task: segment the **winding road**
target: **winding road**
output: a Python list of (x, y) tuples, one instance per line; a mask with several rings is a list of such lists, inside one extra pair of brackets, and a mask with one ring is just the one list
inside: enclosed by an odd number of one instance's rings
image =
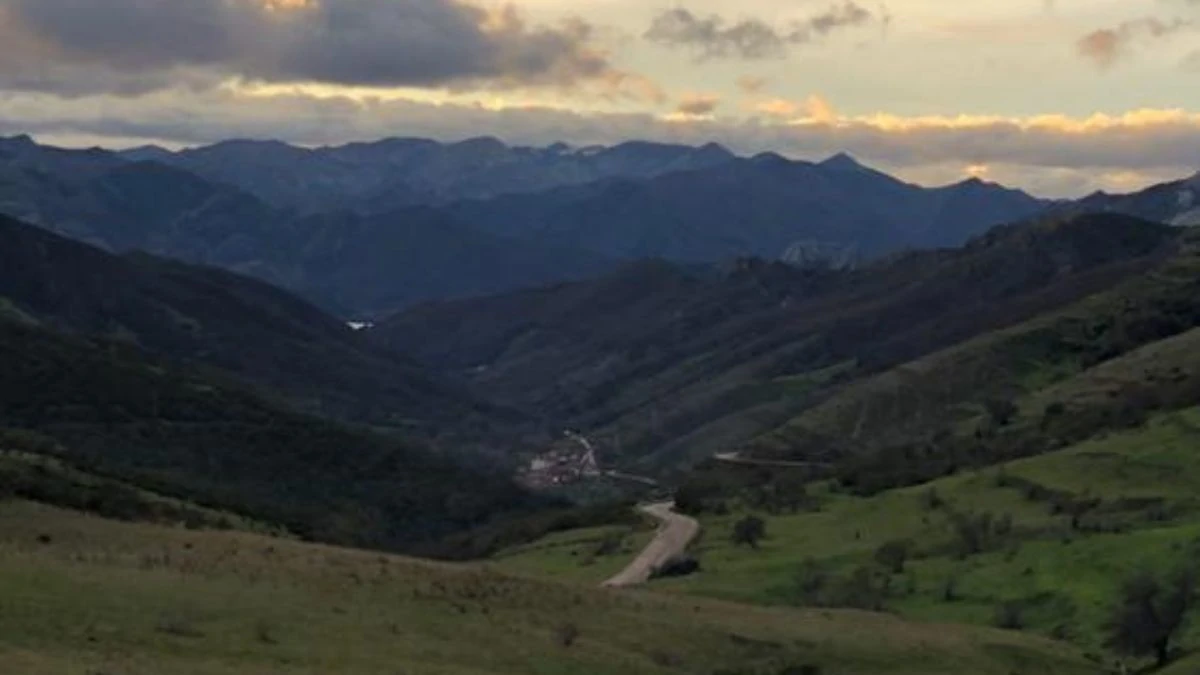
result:
[[(654, 570), (673, 558), (683, 555), (688, 547), (700, 533), (700, 524), (694, 519), (675, 512), (673, 501), (644, 505), (639, 510), (660, 522), (656, 536), (627, 567), (618, 574), (603, 583), (603, 587), (620, 588), (640, 585), (648, 582)], [(828, 468), (827, 464), (753, 459), (744, 457), (738, 452), (716, 454), (714, 458), (719, 461), (735, 465), (789, 468)], [(608, 471), (609, 475), (636, 480), (652, 485), (658, 484), (651, 479)]]
[(641, 507), (641, 511), (659, 521), (660, 525), (656, 536), (624, 570), (603, 583), (603, 587), (620, 588), (641, 585), (649, 580), (654, 570), (673, 558), (682, 555), (700, 532), (700, 524), (694, 519), (674, 511), (674, 502), (662, 502)]

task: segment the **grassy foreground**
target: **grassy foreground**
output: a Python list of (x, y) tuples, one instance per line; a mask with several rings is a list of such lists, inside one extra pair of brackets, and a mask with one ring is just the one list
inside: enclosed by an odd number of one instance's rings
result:
[(908, 623), (886, 615), (833, 611), (801, 611), (749, 607), (713, 600), (640, 592), (616, 592), (505, 575), (485, 567), (450, 566), (373, 553), (312, 545), (242, 533), (213, 533), (113, 522), (24, 502), (0, 503), (0, 659), (5, 671), (25, 675), (175, 675), (307, 673), (372, 674), (581, 673), (706, 673), (779, 675), (783, 673), (894, 674), (978, 673), (1066, 674), (1099, 672), (1098, 668), (1064, 645), (1009, 632)]

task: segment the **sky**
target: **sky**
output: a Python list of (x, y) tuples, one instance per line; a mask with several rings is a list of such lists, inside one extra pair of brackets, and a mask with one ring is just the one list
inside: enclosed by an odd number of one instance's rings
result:
[(800, 159), (819, 159), (842, 151), (913, 182), (941, 185), (973, 175), (1052, 197), (1083, 195), (1098, 189), (1124, 192), (1200, 170), (1200, 0), (512, 0), (0, 0), (0, 134), (29, 133), (44, 142), (70, 146), (124, 147), (152, 143), (181, 148), (231, 138), (272, 138), (305, 145), (335, 144), (394, 136), (421, 136), (450, 141), (488, 134), (514, 144), (609, 144), (635, 139), (702, 144), (713, 140), (746, 155), (769, 150)]

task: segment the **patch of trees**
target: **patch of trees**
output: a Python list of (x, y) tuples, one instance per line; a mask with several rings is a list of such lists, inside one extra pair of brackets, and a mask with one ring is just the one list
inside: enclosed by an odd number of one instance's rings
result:
[(812, 471), (793, 467), (766, 467), (728, 464), (712, 461), (697, 468), (689, 474), (674, 496), (677, 510), (692, 515), (710, 513), (721, 515), (729, 512), (732, 505), (739, 504), (753, 510), (773, 515), (779, 515), (819, 509), (819, 502), (807, 493), (807, 485), (816, 477)]
[(893, 578), (890, 572), (879, 567), (870, 565), (858, 566), (842, 574), (835, 573), (814, 560), (807, 560), (800, 566), (785, 593), (792, 603), (800, 606), (815, 607), (860, 609), (870, 611), (882, 611), (885, 607), (887, 599), (894, 593)]
[[(116, 481), (80, 474), (53, 461), (41, 461), (34, 458), (0, 454), (0, 497), (17, 498), (95, 514), (115, 520), (149, 522), (171, 525), (181, 524), (189, 528), (229, 529), (234, 525), (229, 517), (152, 495), (136, 488)], [(5, 446), (3, 434), (0, 434), (0, 447)]]
[[(436, 541), (421, 545), (414, 550), (417, 554), (449, 560), (467, 560), (485, 558), (501, 550), (536, 540), (546, 535), (563, 531), (609, 525), (637, 525), (640, 521), (633, 508), (633, 504), (626, 502), (609, 502), (587, 506), (548, 508), (530, 513), (520, 513), (501, 517), (488, 524), (449, 535)], [(596, 555), (603, 555), (615, 545), (619, 547), (622, 542), (619, 537), (614, 541), (606, 539), (598, 544)]]
[(1162, 579), (1145, 571), (1134, 574), (1123, 583), (1116, 603), (1112, 610), (1108, 625), (1110, 637), (1107, 644), (1116, 651), (1132, 656), (1153, 656), (1158, 666), (1162, 667), (1170, 661), (1172, 645), (1184, 628), (1189, 613), (1197, 601), (1196, 574), (1193, 569), (1186, 567)]

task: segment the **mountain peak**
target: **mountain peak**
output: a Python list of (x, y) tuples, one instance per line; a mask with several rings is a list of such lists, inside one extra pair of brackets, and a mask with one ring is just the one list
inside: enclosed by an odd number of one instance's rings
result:
[(169, 157), (174, 154), (169, 150), (160, 146), (149, 144), (123, 150), (118, 153), (123, 158), (133, 161), (151, 161), (158, 160)]
[(735, 157), (734, 153), (724, 146), (716, 142), (710, 142), (696, 149), (698, 154), (707, 154), (724, 156), (730, 158)]
[(28, 135), (22, 134), (17, 136), (7, 137), (0, 137), (0, 148), (9, 149), (27, 149), (36, 146), (36, 142)]
[(478, 151), (501, 151), (509, 148), (504, 142), (493, 136), (481, 136), (467, 139), (454, 144), (453, 147), (463, 149), (468, 149)]
[(774, 152), (762, 152), (752, 157), (750, 160), (754, 165), (773, 166), (782, 166), (790, 164), (790, 160), (779, 154)]
[(867, 168), (863, 165), (851, 155), (845, 152), (839, 152), (820, 163), (819, 166), (829, 169), (838, 170), (863, 170)]

